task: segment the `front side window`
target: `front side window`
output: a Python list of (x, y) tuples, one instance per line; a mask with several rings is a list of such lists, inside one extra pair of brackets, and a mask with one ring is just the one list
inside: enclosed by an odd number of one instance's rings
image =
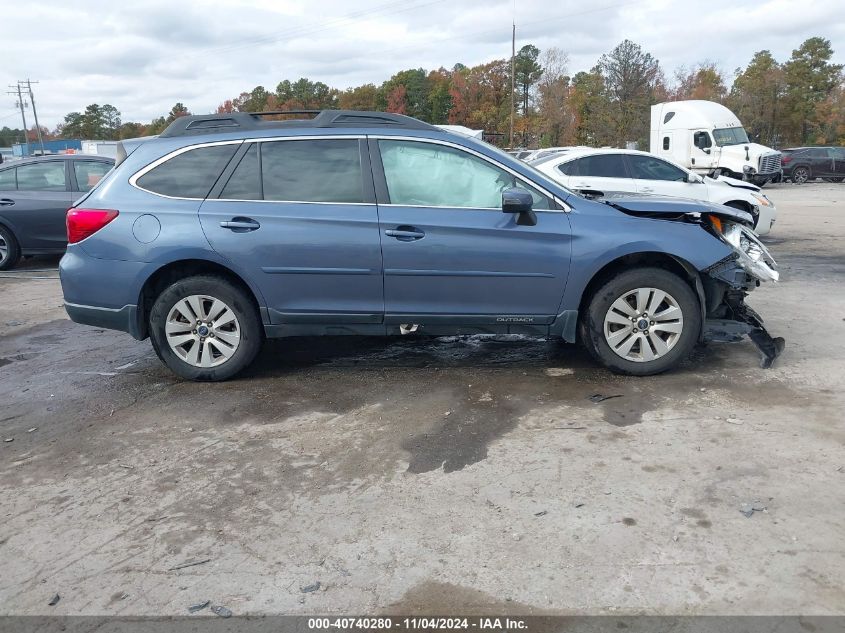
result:
[(749, 143), (749, 139), (745, 130), (741, 127), (730, 127), (732, 128), (713, 129), (713, 135), (716, 145), (721, 146), (736, 145), (745, 143)]
[(587, 156), (580, 159), (579, 170), (580, 176), (587, 177), (622, 178), (628, 178), (623, 158), (621, 154), (596, 154), (598, 155)]
[(16, 188), (15, 168), (5, 169), (7, 170), (0, 171), (0, 191), (6, 191), (15, 190)]
[(195, 148), (179, 154), (157, 166), (136, 180), (137, 185), (145, 190), (171, 197), (204, 199), (231, 158), (238, 148), (238, 144), (219, 145)]
[(502, 192), (507, 189), (517, 187), (525, 189), (532, 193), (535, 209), (551, 209), (549, 199), (529, 184), (487, 161), (461, 150), (437, 144), (409, 141), (380, 140), (379, 145), (386, 181), (391, 203), (397, 205), (489, 209), (500, 209), (502, 204)]
[(51, 161), (47, 162), (24, 165), (17, 167), (17, 184), (18, 190), (25, 191), (65, 191), (66, 189), (64, 161)]
[(687, 177), (686, 173), (677, 167), (665, 161), (645, 156), (631, 155), (628, 158), (631, 168), (633, 177), (637, 179), (668, 181), (685, 181)]
[(703, 131), (699, 131), (694, 133), (693, 140), (696, 147), (702, 150), (709, 149), (712, 145), (711, 137), (707, 132)]
[(93, 161), (77, 161), (72, 162), (74, 167), (75, 175), (79, 191), (88, 192), (111, 170), (112, 166), (108, 163)]
[(264, 200), (302, 202), (363, 203), (364, 199), (359, 144), (358, 139), (326, 139), (322, 140), (296, 140), (265, 142), (260, 145)]

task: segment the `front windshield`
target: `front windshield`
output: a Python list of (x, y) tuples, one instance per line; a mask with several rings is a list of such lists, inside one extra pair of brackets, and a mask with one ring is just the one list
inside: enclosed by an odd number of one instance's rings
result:
[(750, 142), (745, 129), (741, 127), (732, 127), (730, 128), (713, 129), (713, 134), (714, 140), (717, 146), (724, 146), (741, 144)]

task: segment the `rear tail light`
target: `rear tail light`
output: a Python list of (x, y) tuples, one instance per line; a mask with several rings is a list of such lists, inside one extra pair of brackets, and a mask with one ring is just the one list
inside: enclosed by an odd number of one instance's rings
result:
[(782, 156), (782, 164), (787, 164), (792, 161), (792, 157), (787, 155), (783, 155), (785, 156)]
[(68, 242), (73, 245), (83, 240), (97, 232), (118, 216), (119, 212), (115, 210), (70, 208), (67, 213), (67, 220), (66, 218)]

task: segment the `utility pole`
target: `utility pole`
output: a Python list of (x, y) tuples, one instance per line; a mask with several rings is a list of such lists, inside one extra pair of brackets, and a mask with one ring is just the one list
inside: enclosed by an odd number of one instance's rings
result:
[(512, 48), (511, 71), (511, 102), (510, 123), (509, 146), (512, 150), (514, 141), (514, 128), (515, 106), (515, 17), (512, 26)]
[(31, 85), (33, 83), (38, 83), (38, 81), (32, 82), (27, 78), (26, 83), (30, 98), (30, 102), (33, 110), (33, 114), (35, 121), (38, 139), (42, 156), (45, 153), (41, 129), (38, 119), (34, 96)]
[[(9, 85), (8, 87), (16, 89), (18, 99), (16, 106), (20, 109), (22, 118), (24, 133), (24, 140), (26, 156), (29, 156), (29, 146), (27, 134), (27, 127), (24, 110), (26, 105), (22, 97), (20, 82), (18, 82), (15, 86)], [(8, 94), (15, 95), (15, 92), (9, 90)]]

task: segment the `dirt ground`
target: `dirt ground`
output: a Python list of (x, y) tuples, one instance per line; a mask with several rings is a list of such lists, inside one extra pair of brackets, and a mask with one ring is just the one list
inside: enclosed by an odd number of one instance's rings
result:
[[(0, 614), (187, 614), (187, 606), (207, 600), (244, 613), (461, 613), (842, 614), (845, 610), (845, 469), (843, 410), (845, 404), (845, 185), (768, 186), (781, 216), (768, 242), (781, 266), (782, 282), (757, 290), (749, 301), (788, 345), (773, 370), (761, 370), (751, 343), (702, 347), (680, 371), (652, 378), (619, 378), (597, 367), (577, 348), (554, 342), (483, 338), (286, 340), (268, 343), (257, 364), (238, 380), (216, 385), (181, 382), (160, 365), (148, 344), (118, 333), (73, 324), (63, 315), (55, 258), (30, 259), (20, 272), (0, 276), (0, 443)], [(739, 510), (746, 502), (762, 509), (747, 518)], [(594, 404), (594, 394), (619, 396)]]

